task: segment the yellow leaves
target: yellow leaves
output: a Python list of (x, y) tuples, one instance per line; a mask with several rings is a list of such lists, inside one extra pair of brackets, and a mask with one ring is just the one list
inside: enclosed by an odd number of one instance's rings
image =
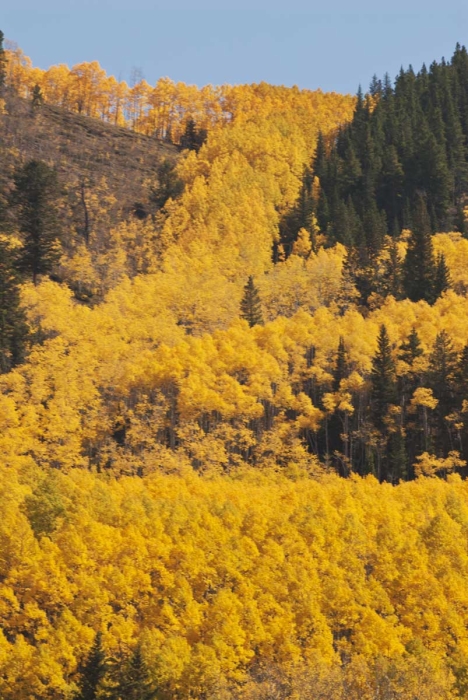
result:
[[(279, 263), (263, 278), (259, 278), (259, 287), (263, 303), (269, 319), (279, 316), (289, 317), (299, 309), (312, 312), (323, 305), (328, 306), (339, 304), (344, 294), (344, 288), (345, 282), (342, 277), (342, 272), (345, 248), (339, 244), (332, 248), (320, 248), (317, 253), (305, 253), (307, 245), (300, 242), (302, 253), (296, 253), (297, 247), (289, 258), (284, 262)], [(303, 228), (304, 236), (311, 237)]]
[(437, 474), (450, 472), (457, 468), (466, 467), (466, 461), (462, 460), (458, 451), (450, 451), (446, 458), (439, 458), (426, 452), (416, 457), (417, 461), (414, 465), (416, 476), (436, 476)]
[(424, 387), (418, 387), (414, 392), (412, 397), (410, 401), (411, 406), (415, 408), (419, 406), (425, 407), (433, 410), (437, 407), (438, 401), (433, 395), (432, 390)]
[(347, 389), (353, 392), (357, 392), (361, 390), (365, 385), (365, 381), (361, 375), (358, 372), (354, 371), (351, 374), (340, 382), (340, 387), (343, 389)]
[(307, 258), (310, 254), (312, 250), (312, 246), (309, 233), (305, 228), (301, 228), (298, 234), (297, 240), (295, 242), (293, 248), (293, 254), (303, 258)]
[(352, 403), (352, 396), (350, 392), (342, 392), (328, 393), (324, 394), (323, 403), (326, 410), (330, 414), (335, 412), (335, 410), (341, 411), (349, 414), (353, 414), (355, 409)]
[(302, 429), (306, 428), (312, 430), (317, 430), (320, 425), (320, 423), (323, 413), (313, 405), (309, 397), (301, 391), (295, 398), (293, 405), (294, 409), (300, 414), (297, 420), (298, 424)]
[[(355, 663), (353, 682), (367, 688), (369, 667), (378, 656), (404, 664), (411, 639), (418, 638), (442, 658), (452, 646), (454, 629), (461, 644), (468, 644), (466, 606), (468, 562), (465, 539), (460, 534), (468, 519), (466, 482), (421, 479), (395, 487), (356, 477), (350, 481), (322, 474), (318, 483), (296, 470), (293, 481), (278, 471), (264, 475), (246, 467), (240, 475), (202, 478), (193, 473), (114, 480), (79, 471), (57, 478), (58, 495), (67, 508), (67, 516), (59, 520), (58, 529), (37, 541), (20, 526), (21, 490), (13, 484), (2, 496), (3, 527), (11, 529), (11, 547), (1, 542), (2, 557), (10, 556), (8, 579), (0, 588), (0, 606), (5, 628), (17, 643), (9, 643), (0, 634), (0, 693), (9, 700), (25, 700), (32, 689), (43, 694), (43, 682), (66, 696), (68, 678), (72, 677), (79, 661), (88, 653), (94, 629), (105, 629), (104, 642), (111, 655), (133, 649), (138, 639), (155, 678), (169, 695), (204, 692), (213, 678), (227, 682), (244, 680), (244, 669), (254, 655), (290, 670), (320, 657), (333, 664), (336, 645)], [(424, 454), (418, 461), (439, 470), (462, 466), (455, 452), (443, 461)], [(307, 396), (297, 395), (294, 408), (309, 417), (314, 410)], [(6, 509), (4, 503), (9, 491), (17, 495)], [(27, 630), (29, 644), (20, 633)]]

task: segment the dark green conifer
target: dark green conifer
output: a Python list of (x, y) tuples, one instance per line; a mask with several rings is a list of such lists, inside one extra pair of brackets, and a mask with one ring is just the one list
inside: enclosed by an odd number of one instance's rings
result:
[(128, 661), (120, 670), (118, 683), (111, 693), (111, 700), (152, 700), (157, 697), (157, 692), (152, 681), (149, 670), (142, 653), (141, 646), (138, 645)]
[(381, 324), (378, 340), (378, 347), (377, 352), (373, 359), (371, 379), (372, 381), (372, 409), (375, 425), (381, 430), (384, 426), (384, 419), (390, 404), (394, 404), (397, 400), (397, 394), (395, 364), (392, 355), (391, 345), (385, 325)]
[(244, 288), (244, 294), (241, 303), (241, 317), (247, 321), (250, 327), (263, 324), (263, 317), (261, 307), (261, 302), (258, 290), (254, 283), (253, 277), (249, 276), (248, 280)]
[(413, 231), (409, 241), (407, 254), (405, 262), (405, 272), (404, 285), (407, 297), (413, 301), (425, 300), (433, 304), (436, 271), (434, 262), (430, 221), (425, 200), (422, 195), (418, 195), (414, 208), (413, 219)]
[(449, 289), (451, 285), (450, 276), (449, 270), (447, 266), (444, 254), (440, 253), (437, 257), (435, 278), (434, 285), (434, 300), (438, 298), (441, 294)]
[(107, 661), (105, 652), (102, 643), (102, 634), (98, 632), (90, 652), (87, 658), (80, 668), (80, 674), (79, 691), (74, 700), (98, 700), (100, 689), (107, 672)]
[(6, 372), (24, 360), (28, 331), (25, 315), (20, 305), (19, 281), (15, 265), (16, 260), (12, 250), (6, 241), (0, 239), (0, 372)]
[(164, 159), (157, 168), (157, 184), (152, 188), (151, 195), (151, 201), (156, 205), (158, 209), (162, 209), (165, 205), (169, 198), (175, 199), (182, 194), (184, 187), (183, 181), (178, 177), (176, 169), (176, 163), (172, 160), (168, 159)]
[(207, 133), (206, 130), (197, 128), (196, 124), (193, 118), (189, 118), (186, 123), (185, 131), (181, 138), (181, 147), (187, 149), (197, 151), (201, 148), (207, 137)]
[(419, 336), (414, 326), (407, 340), (401, 345), (400, 349), (399, 358), (411, 366), (417, 358), (423, 355), (423, 352)]
[(457, 369), (457, 356), (450, 337), (447, 332), (444, 330), (437, 334), (432, 351), (429, 357), (429, 365), (427, 373), (427, 380), (429, 385), (433, 390), (436, 397), (440, 402), (444, 402), (452, 392), (454, 387), (454, 381)]
[(455, 383), (457, 390), (464, 398), (468, 398), (468, 345), (465, 345), (462, 351), (458, 360), (458, 364), (457, 369), (455, 375)]
[(432, 389), (438, 404), (434, 411), (433, 419), (434, 425), (434, 442), (436, 451), (440, 454), (445, 454), (453, 448), (448, 422), (444, 419), (456, 409), (456, 389), (455, 382), (458, 366), (458, 359), (451, 340), (447, 332), (443, 330), (436, 337), (432, 351), (429, 357), (429, 364), (425, 379), (427, 386)]
[(319, 132), (317, 142), (312, 168), (313, 172), (320, 180), (321, 184), (325, 182), (328, 165), (327, 162), (327, 152), (325, 140), (322, 132)]
[(392, 295), (396, 300), (400, 300), (403, 296), (403, 265), (400, 259), (396, 240), (392, 239), (388, 247), (388, 258), (385, 263), (383, 277), (381, 286), (382, 288), (382, 292), (385, 296)]
[(5, 50), (3, 45), (4, 41), (4, 33), (0, 30), (0, 97), (6, 85), (7, 67), (7, 59)]
[(49, 274), (60, 257), (60, 231), (57, 218), (58, 185), (56, 171), (43, 162), (31, 160), (15, 176), (16, 190), (14, 194), (14, 203), (17, 208), (17, 218), (24, 246), (18, 262), (20, 271), (30, 276), (35, 285), (40, 274)]

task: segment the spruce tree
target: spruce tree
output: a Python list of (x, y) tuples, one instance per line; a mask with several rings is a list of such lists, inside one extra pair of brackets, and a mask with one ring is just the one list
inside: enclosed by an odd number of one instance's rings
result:
[(432, 388), (435, 396), (439, 401), (439, 404), (444, 410), (449, 411), (454, 388), (454, 380), (456, 376), (458, 362), (456, 352), (454, 351), (452, 342), (447, 332), (444, 330), (437, 334), (431, 354), (429, 356), (429, 364), (426, 377), (430, 388)]
[(415, 301), (424, 300), (432, 304), (434, 300), (436, 269), (434, 262), (430, 221), (425, 200), (422, 195), (418, 195), (414, 208), (413, 221), (413, 231), (409, 242), (405, 265), (405, 271), (404, 282), (406, 294), (410, 300)]
[(445, 420), (446, 416), (452, 413), (456, 407), (456, 389), (455, 382), (458, 366), (458, 359), (451, 340), (447, 332), (443, 330), (436, 337), (432, 351), (429, 357), (429, 364), (425, 380), (427, 384), (433, 391), (435, 398), (439, 401), (434, 413), (435, 443), (436, 451), (440, 454), (445, 454), (453, 448), (448, 422)]
[(377, 428), (384, 429), (384, 419), (390, 404), (394, 404), (397, 400), (397, 394), (395, 364), (392, 355), (391, 347), (386, 328), (382, 323), (378, 338), (378, 347), (377, 352), (373, 359), (371, 379), (372, 381), (372, 409), (374, 421)]
[(7, 59), (5, 50), (3, 45), (4, 41), (4, 33), (0, 30), (0, 97), (3, 92), (6, 85), (7, 69)]
[(31, 277), (35, 285), (40, 274), (49, 274), (60, 257), (60, 231), (57, 219), (57, 208), (58, 186), (56, 172), (45, 163), (41, 161), (31, 160), (15, 176), (16, 189), (13, 200), (18, 212), (17, 218), (24, 246), (18, 262), (20, 271)]
[(186, 149), (198, 151), (206, 140), (207, 136), (206, 130), (197, 128), (196, 124), (193, 118), (189, 118), (186, 123), (185, 131), (181, 138), (181, 147)]
[(142, 653), (141, 646), (138, 645), (128, 661), (120, 670), (119, 675), (119, 679), (116, 686), (111, 693), (111, 700), (152, 700), (157, 697), (157, 692), (151, 679), (150, 673)]
[(434, 285), (434, 300), (436, 300), (441, 294), (449, 289), (451, 285), (450, 275), (449, 270), (447, 266), (444, 254), (440, 253), (437, 257)]
[(244, 288), (244, 294), (241, 303), (241, 317), (247, 321), (250, 327), (263, 324), (263, 319), (261, 307), (261, 302), (258, 290), (254, 284), (253, 277), (249, 276), (248, 280)]
[(411, 366), (417, 358), (423, 355), (423, 352), (419, 336), (415, 328), (413, 327), (407, 341), (403, 343), (400, 348), (399, 358)]
[(184, 189), (184, 182), (177, 176), (176, 167), (174, 161), (168, 159), (164, 159), (157, 168), (157, 184), (151, 189), (151, 201), (156, 205), (158, 209), (162, 209), (165, 205), (169, 198), (175, 199), (181, 195)]
[(19, 363), (24, 359), (28, 332), (25, 316), (20, 304), (19, 282), (15, 266), (15, 257), (7, 241), (0, 239), (0, 372), (6, 372)]
[(395, 240), (392, 239), (388, 247), (388, 257), (384, 265), (384, 270), (379, 290), (384, 296), (391, 295), (397, 300), (403, 299), (403, 266), (399, 256), (398, 246)]
[(96, 700), (99, 696), (99, 691), (107, 672), (107, 662), (102, 643), (102, 634), (98, 632), (90, 652), (86, 660), (82, 665), (80, 669), (80, 676), (79, 691), (74, 700)]

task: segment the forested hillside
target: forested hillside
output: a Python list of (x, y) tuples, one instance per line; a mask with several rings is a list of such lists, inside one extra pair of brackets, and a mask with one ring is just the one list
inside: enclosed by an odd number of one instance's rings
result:
[(2, 482), (0, 540), (0, 697), (5, 700), (279, 698), (468, 698), (467, 516), (465, 479), (468, 457), (468, 153), (468, 54), (461, 46), (448, 62), (372, 82), (369, 92), (355, 97), (259, 84), (198, 88), (161, 79), (154, 88), (140, 79), (131, 87), (105, 74), (96, 62), (40, 70), (14, 45), (5, 51), (0, 34), (0, 440)]

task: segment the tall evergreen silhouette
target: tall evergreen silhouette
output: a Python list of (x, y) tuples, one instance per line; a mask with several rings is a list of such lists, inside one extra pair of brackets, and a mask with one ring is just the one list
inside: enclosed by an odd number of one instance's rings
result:
[(397, 391), (395, 369), (395, 364), (393, 359), (391, 346), (386, 328), (383, 323), (380, 328), (378, 339), (378, 348), (373, 360), (371, 377), (372, 383), (372, 412), (376, 426), (381, 429), (384, 427), (384, 419), (390, 404), (394, 404), (397, 400)]
[(436, 266), (433, 252), (430, 221), (425, 200), (422, 195), (418, 195), (414, 206), (413, 225), (412, 233), (409, 241), (405, 264), (405, 287), (406, 295), (413, 301), (425, 300), (431, 304), (435, 299)]
[(96, 700), (99, 696), (99, 690), (107, 672), (107, 668), (106, 655), (102, 643), (102, 635), (98, 632), (96, 635), (95, 640), (88, 656), (80, 668), (80, 674), (79, 691), (74, 700)]
[[(312, 174), (320, 179), (320, 196), (314, 205), (320, 228), (333, 240), (358, 246), (365, 244), (371, 255), (378, 249), (381, 233), (378, 229), (384, 226), (390, 235), (405, 228), (412, 228), (413, 207), (419, 192), (427, 198), (430, 231), (464, 230), (464, 223), (460, 213), (468, 188), (468, 53), (458, 44), (451, 61), (433, 62), (428, 69), (424, 65), (417, 74), (412, 67), (400, 71), (393, 85), (387, 74), (382, 81), (374, 75), (367, 96), (360, 89), (357, 96), (355, 112), (350, 123), (342, 127), (328, 150), (323, 137), (319, 136), (316, 153), (311, 165)], [(350, 235), (343, 225), (346, 218), (353, 220)], [(354, 233), (362, 228), (358, 241)]]
[(254, 283), (253, 277), (249, 276), (248, 280), (244, 288), (244, 294), (241, 303), (241, 315), (248, 323), (250, 327), (263, 324), (263, 317), (261, 307), (261, 302), (258, 290)]
[(5, 87), (6, 80), (7, 64), (7, 58), (6, 53), (4, 47), (4, 33), (0, 30), (0, 97)]
[(109, 700), (154, 700), (157, 696), (157, 690), (152, 681), (149, 670), (142, 653), (141, 647), (139, 643), (126, 663), (123, 664), (119, 670), (119, 679), (115, 686), (109, 694)]
[(42, 161), (32, 160), (25, 164), (15, 176), (16, 190), (14, 194), (14, 203), (17, 209), (17, 218), (24, 245), (18, 264), (21, 271), (30, 277), (36, 285), (39, 275), (50, 273), (60, 256), (60, 231), (57, 219), (57, 201), (59, 194), (57, 176), (55, 171)]
[(15, 265), (15, 256), (8, 243), (0, 238), (0, 372), (8, 371), (24, 359), (28, 332), (25, 315), (20, 304), (19, 281)]

